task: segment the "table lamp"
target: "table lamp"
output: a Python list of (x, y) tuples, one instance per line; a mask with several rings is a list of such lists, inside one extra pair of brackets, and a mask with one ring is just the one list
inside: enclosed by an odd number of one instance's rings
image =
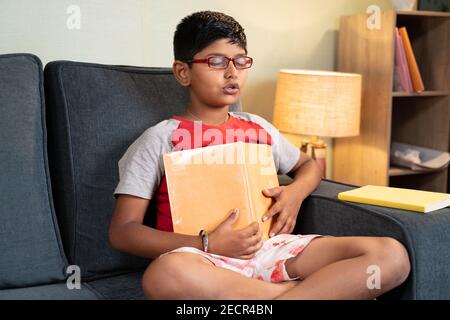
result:
[(362, 78), (359, 74), (324, 71), (318, 71), (291, 69), (282, 69), (279, 73), (277, 84), (273, 119), (273, 123), (281, 132), (311, 136), (309, 140), (302, 140), (301, 150), (313, 158), (321, 168), (323, 177), (325, 177), (326, 169), (326, 151), (327, 145), (318, 137), (330, 137), (334, 138), (355, 136), (359, 135), (360, 123), (361, 92)]

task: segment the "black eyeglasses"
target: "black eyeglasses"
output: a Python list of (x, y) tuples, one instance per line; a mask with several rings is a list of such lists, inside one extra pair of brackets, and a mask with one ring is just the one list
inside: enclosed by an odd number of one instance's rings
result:
[(210, 68), (217, 69), (224, 69), (228, 68), (229, 62), (232, 61), (236, 69), (246, 69), (251, 67), (253, 63), (253, 58), (246, 56), (241, 56), (234, 58), (229, 58), (225, 56), (212, 56), (205, 59), (200, 59), (188, 60), (184, 62), (191, 63), (207, 63)]

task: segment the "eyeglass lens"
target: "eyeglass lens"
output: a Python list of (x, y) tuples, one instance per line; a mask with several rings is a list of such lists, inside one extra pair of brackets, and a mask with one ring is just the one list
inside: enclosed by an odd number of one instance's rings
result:
[(242, 69), (251, 67), (252, 63), (252, 59), (249, 57), (244, 56), (231, 59), (227, 57), (223, 56), (213, 56), (215, 57), (211, 57), (208, 59), (209, 65), (210, 67), (215, 68), (227, 68), (230, 61), (233, 60), (234, 64), (237, 69)]

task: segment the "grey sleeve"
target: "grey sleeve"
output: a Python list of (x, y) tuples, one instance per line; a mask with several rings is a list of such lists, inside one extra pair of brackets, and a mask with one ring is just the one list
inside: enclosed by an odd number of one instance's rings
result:
[(114, 192), (114, 197), (117, 198), (118, 194), (127, 194), (147, 199), (151, 199), (154, 193), (158, 187), (164, 174), (163, 154), (170, 151), (171, 148), (169, 139), (166, 139), (165, 136), (153, 134), (154, 130), (146, 130), (137, 140), (132, 143), (118, 163), (119, 171), (119, 182)]
[(274, 146), (273, 148), (277, 149), (275, 153), (279, 157), (279, 161), (278, 174), (287, 174), (292, 170), (299, 160), (301, 155), (300, 149), (287, 140), (277, 129), (276, 134), (271, 136), (274, 138)]
[(279, 131), (279, 130), (266, 120), (259, 116), (252, 114), (248, 114), (251, 120), (258, 124), (269, 133), (272, 139), (272, 150), (275, 164), (278, 174), (286, 174), (292, 170), (295, 165), (299, 160), (301, 155), (300, 149), (287, 140)]

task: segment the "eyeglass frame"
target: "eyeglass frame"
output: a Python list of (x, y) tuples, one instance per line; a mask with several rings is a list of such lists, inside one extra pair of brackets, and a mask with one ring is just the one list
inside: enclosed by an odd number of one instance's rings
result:
[[(187, 60), (184, 62), (189, 63), (207, 63), (209, 68), (220, 70), (224, 70), (228, 68), (230, 61), (231, 63), (232, 60), (233, 64), (237, 70), (242, 70), (251, 68), (253, 64), (253, 58), (252, 58), (248, 56), (241, 56), (234, 58), (228, 58), (230, 57), (215, 55), (217, 56), (213, 56), (203, 59), (199, 59)], [(218, 57), (222, 57), (228, 60), (227, 65), (225, 68), (221, 68), (211, 67), (209, 60), (209, 59), (216, 58)], [(250, 59), (250, 66), (248, 67), (242, 68), (238, 68), (235, 63), (235, 59), (241, 58), (244, 57)]]

